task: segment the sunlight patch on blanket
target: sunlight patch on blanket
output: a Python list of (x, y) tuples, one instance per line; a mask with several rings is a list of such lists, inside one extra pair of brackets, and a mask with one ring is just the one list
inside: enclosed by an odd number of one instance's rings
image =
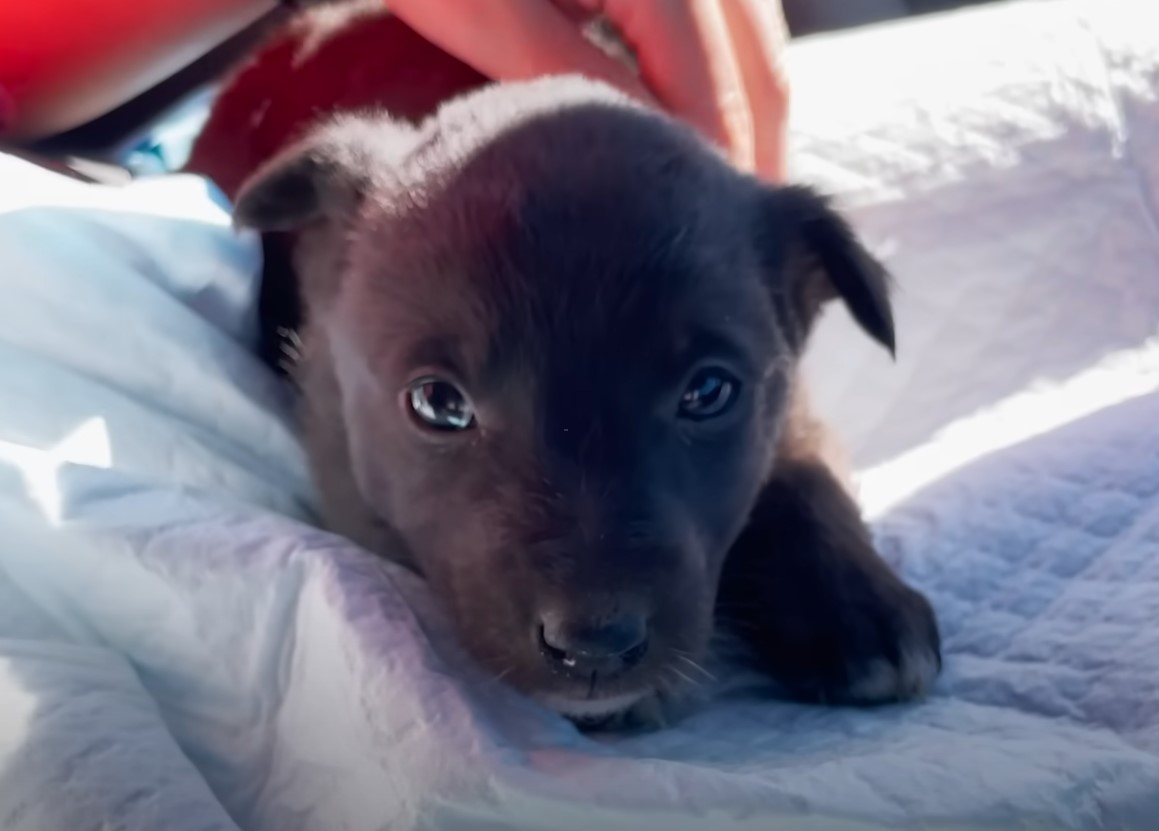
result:
[(877, 518), (930, 484), (982, 457), (1048, 432), (1104, 409), (1159, 389), (1159, 335), (1137, 348), (1114, 353), (1087, 370), (1051, 387), (1034, 385), (978, 413), (950, 424), (930, 442), (889, 461), (864, 471), (859, 477), (860, 501), (868, 519)]
[(63, 465), (72, 464), (108, 469), (113, 463), (106, 422), (102, 418), (94, 417), (85, 421), (53, 446), (42, 449), (0, 440), (0, 460), (16, 467), (23, 474), (26, 492), (52, 524), (59, 524), (61, 520), (62, 499), (58, 479), (59, 470)]
[(0, 756), (12, 758), (14, 753), (24, 742), (30, 731), (30, 726), (37, 707), (37, 698), (20, 683), (8, 660), (0, 659)]

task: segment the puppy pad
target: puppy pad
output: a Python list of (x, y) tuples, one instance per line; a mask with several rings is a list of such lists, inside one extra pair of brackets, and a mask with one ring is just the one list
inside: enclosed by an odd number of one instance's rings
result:
[(946, 671), (927, 702), (868, 711), (811, 708), (774, 701), (759, 684), (740, 685), (666, 732), (591, 739), (491, 679), (460, 654), (416, 581), (313, 526), (314, 497), (283, 392), (252, 356), (258, 244), (230, 230), (227, 208), (203, 182), (180, 176), (111, 189), (80, 185), (0, 155), (0, 725), (0, 827), (17, 831), (98, 828), (184, 831), (386, 829), (1139, 829), (1159, 827), (1159, 150), (1159, 21), (1147, 4), (1110, 0), (1014, 4), (795, 44), (796, 176), (834, 191), (898, 275), (899, 360), (890, 364), (838, 310), (827, 316), (809, 363), (820, 403), (849, 438), (882, 550), (937, 606), (945, 635)]

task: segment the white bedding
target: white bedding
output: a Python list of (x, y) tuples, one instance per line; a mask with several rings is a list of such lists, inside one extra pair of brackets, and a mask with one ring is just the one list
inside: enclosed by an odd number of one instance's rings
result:
[(472, 670), (427, 610), (421, 586), (309, 525), (312, 494), (279, 391), (250, 355), (258, 246), (231, 233), (226, 210), (197, 179), (169, 178), (111, 191), (75, 184), (0, 155), (0, 829), (15, 831), (494, 829), (1139, 829), (1159, 829), (1159, 72), (1159, 12), (1125, 0), (1017, 4), (796, 45), (797, 175), (838, 192), (899, 274), (900, 361), (891, 366), (836, 312), (827, 319), (810, 360), (821, 402), (850, 439), (883, 550), (938, 606), (945, 636), (947, 671), (927, 703), (868, 712), (815, 709), (774, 702), (749, 686), (661, 734), (596, 742)]

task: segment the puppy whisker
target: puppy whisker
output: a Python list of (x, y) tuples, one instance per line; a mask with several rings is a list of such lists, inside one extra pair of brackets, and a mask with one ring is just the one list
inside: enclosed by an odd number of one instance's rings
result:
[(674, 650), (674, 653), (678, 659), (705, 677), (705, 679), (711, 682), (718, 682), (719, 679), (712, 673), (687, 655), (678, 651)]
[(509, 666), (492, 676), (492, 680), (496, 682), (501, 682), (514, 671), (515, 667), (513, 666)]
[(695, 688), (702, 686), (702, 682), (697, 681), (685, 674), (675, 667), (669, 664), (665, 669), (683, 681), (689, 686)]

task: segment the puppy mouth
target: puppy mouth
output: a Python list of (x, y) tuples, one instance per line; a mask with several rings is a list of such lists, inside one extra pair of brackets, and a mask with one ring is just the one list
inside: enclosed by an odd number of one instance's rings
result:
[(630, 693), (621, 693), (605, 697), (574, 698), (557, 694), (545, 694), (537, 697), (539, 703), (575, 722), (586, 724), (595, 724), (621, 714), (648, 695), (649, 691), (644, 689)]

